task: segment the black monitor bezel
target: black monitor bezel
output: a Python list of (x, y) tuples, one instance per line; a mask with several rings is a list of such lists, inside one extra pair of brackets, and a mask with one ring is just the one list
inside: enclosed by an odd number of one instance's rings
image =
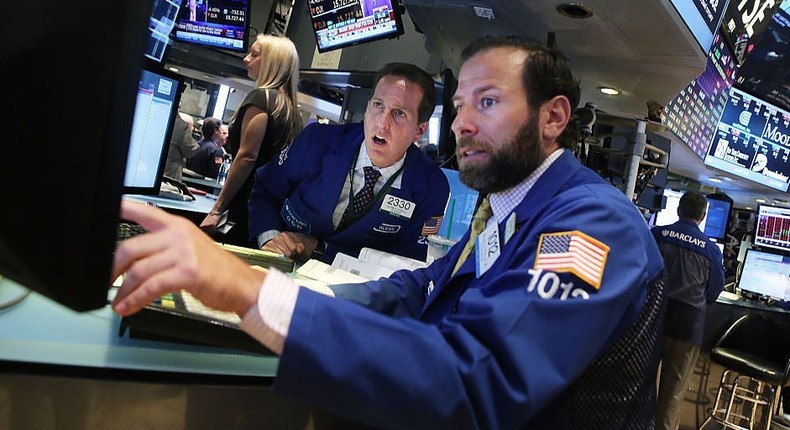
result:
[(161, 154), (157, 171), (154, 182), (151, 186), (131, 186), (123, 185), (122, 190), (123, 194), (149, 195), (158, 195), (164, 176), (164, 172), (174, 125), (175, 117), (178, 113), (181, 98), (184, 88), (184, 77), (170, 70), (166, 69), (163, 65), (152, 60), (146, 57), (144, 67), (140, 70), (146, 70), (152, 73), (158, 74), (177, 81), (177, 89), (165, 134), (164, 147)]
[[(111, 281), (111, 267), (117, 236), (122, 184), (135, 97), (141, 69), (151, 3), (138, 0), (118, 0), (111, 9), (102, 1), (91, 0), (82, 2), (21, 2), (8, 11), (8, 32), (28, 35), (24, 45), (9, 42), (2, 50), (9, 63), (21, 66), (6, 68), (6, 78), (0, 86), (19, 115), (4, 115), (3, 130), (19, 139), (10, 156), (0, 163), (0, 177), (8, 185), (4, 196), (9, 205), (0, 216), (0, 274), (21, 285), (76, 311), (94, 310), (105, 306)], [(38, 16), (39, 25), (30, 26), (26, 16)], [(75, 49), (51, 49), (53, 41)]]

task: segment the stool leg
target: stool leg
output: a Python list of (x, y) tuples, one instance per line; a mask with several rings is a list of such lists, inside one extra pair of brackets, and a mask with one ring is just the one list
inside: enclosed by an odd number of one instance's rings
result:
[(705, 420), (699, 428), (699, 430), (704, 429), (714, 418), (717, 413), (721, 407), (722, 398), (723, 392), (726, 389), (728, 382), (727, 383), (729, 377), (735, 373), (730, 370), (726, 368), (722, 373), (717, 391), (716, 398), (712, 409)]

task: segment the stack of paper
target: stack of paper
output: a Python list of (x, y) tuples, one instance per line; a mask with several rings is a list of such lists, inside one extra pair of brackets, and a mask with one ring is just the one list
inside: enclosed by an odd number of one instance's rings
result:
[(218, 244), (223, 248), (232, 253), (246, 262), (250, 265), (255, 265), (267, 268), (275, 268), (285, 273), (291, 273), (294, 269), (294, 262), (292, 259), (276, 253), (251, 248), (247, 248), (228, 244)]

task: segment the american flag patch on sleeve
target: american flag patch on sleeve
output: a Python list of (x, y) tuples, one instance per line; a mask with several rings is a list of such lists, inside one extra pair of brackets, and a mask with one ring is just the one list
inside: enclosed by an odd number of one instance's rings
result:
[(425, 223), (424, 223), (421, 234), (423, 236), (435, 235), (438, 234), (443, 218), (443, 216), (430, 217)]
[(599, 290), (603, 272), (610, 248), (601, 242), (577, 230), (540, 235), (537, 255), (535, 261), (534, 268), (548, 270), (556, 272), (571, 272), (595, 288)]

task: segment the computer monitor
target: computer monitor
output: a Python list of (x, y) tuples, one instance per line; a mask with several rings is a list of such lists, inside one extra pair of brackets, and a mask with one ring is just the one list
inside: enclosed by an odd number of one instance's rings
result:
[(468, 229), (475, 211), (479, 192), (470, 188), (461, 182), (458, 170), (443, 168), (441, 169), (448, 181), (450, 186), (450, 194), (442, 223), (438, 235), (442, 237), (456, 242), (461, 239)]
[(248, 48), (249, 33), (251, 14), (251, 0), (183, 0), (175, 28), (175, 40), (183, 42), (213, 48), (218, 48), (238, 52), (245, 52)]
[(754, 238), (752, 243), (755, 247), (771, 249), (784, 252), (790, 252), (790, 208), (765, 204), (761, 204), (758, 208), (755, 223)]
[(335, 1), (320, 0), (310, 2), (310, 15), (318, 51), (322, 53), (332, 50), (382, 39), (398, 37), (404, 33), (404, 29), (398, 0), (379, 0)]
[(0, 162), (0, 180), (4, 184), (3, 209), (0, 213), (0, 274), (80, 312), (105, 306), (110, 283), (112, 258), (115, 247), (119, 209), (136, 93), (143, 64), (147, 28), (152, 2), (140, 0), (116, 0), (110, 8), (105, 0), (59, 1), (33, 1), (17, 2), (5, 11), (3, 30), (8, 34), (25, 35), (0, 43), (0, 56), (6, 65), (0, 84), (4, 105), (12, 111), (0, 116), (0, 127), (13, 138)]
[(140, 77), (130, 138), (127, 162), (124, 179), (124, 192), (130, 194), (157, 195), (159, 193), (169, 148), (169, 142), (178, 108), (181, 92), (182, 78), (175, 74), (151, 65), (147, 65)]
[(708, 204), (704, 227), (702, 227), (703, 232), (711, 239), (720, 240), (724, 240), (728, 232), (729, 222), (732, 209), (732, 201), (706, 196)]
[(756, 298), (768, 298), (780, 301), (790, 301), (790, 256), (766, 252), (752, 248), (747, 250), (737, 287), (741, 290), (742, 294)]
[[(665, 206), (651, 217), (649, 224), (650, 227), (659, 226), (664, 226), (672, 224), (678, 221), (679, 217), (677, 213), (677, 209), (679, 205), (680, 199), (685, 193), (685, 191), (667, 188), (663, 190), (663, 196), (665, 199)], [(704, 232), (706, 226), (707, 216), (699, 225), (700, 230)]]

